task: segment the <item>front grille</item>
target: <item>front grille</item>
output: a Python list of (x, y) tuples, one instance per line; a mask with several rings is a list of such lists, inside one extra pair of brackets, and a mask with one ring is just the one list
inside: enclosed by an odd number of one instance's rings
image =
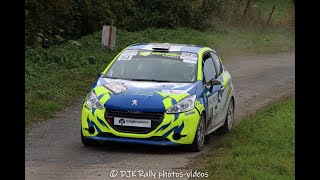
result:
[[(128, 111), (114, 110), (107, 109), (105, 113), (105, 119), (108, 119), (108, 117), (111, 117), (111, 122), (109, 122), (110, 126), (111, 126), (116, 130), (120, 132), (132, 133), (136, 133), (143, 134), (150, 132), (156, 128), (162, 122), (164, 113), (150, 112)], [(114, 122), (114, 117), (130, 118), (139, 119), (144, 119), (151, 120), (151, 128), (141, 127), (134, 127), (114, 125), (113, 120)]]

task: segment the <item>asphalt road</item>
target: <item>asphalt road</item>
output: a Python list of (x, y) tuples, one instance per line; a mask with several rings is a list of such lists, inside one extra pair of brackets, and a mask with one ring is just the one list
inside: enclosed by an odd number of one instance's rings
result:
[[(160, 175), (173, 179), (172, 171), (179, 172), (190, 172), (195, 170), (193, 165), (214, 148), (214, 144), (219, 137), (214, 136), (210, 138), (210, 142), (201, 153), (186, 152), (183, 148), (159, 147), (135, 145), (109, 145), (94, 147), (84, 147), (81, 142), (80, 137), (80, 127), (81, 105), (84, 98), (80, 98), (78, 101), (58, 114), (57, 118), (33, 124), (26, 129), (25, 138), (25, 173), (26, 179), (115, 179), (121, 177), (121, 171), (132, 171), (136, 170), (135, 177), (126, 179), (135, 179), (142, 175), (147, 176), (143, 179), (154, 179), (149, 169), (155, 174), (155, 178), (158, 179)], [(227, 57), (223, 59), (224, 64), (231, 74), (236, 92), (236, 102), (235, 117), (238, 122), (244, 116), (255, 111), (266, 104), (287, 95), (294, 94), (295, 82), (295, 57), (294, 52), (290, 53), (239, 56)], [(115, 178), (110, 177), (111, 170), (117, 170), (118, 174)], [(171, 173), (171, 177), (167, 174), (163, 174), (163, 170)], [(188, 174), (180, 174), (184, 177), (179, 179), (186, 179)], [(127, 172), (127, 176), (132, 175)]]

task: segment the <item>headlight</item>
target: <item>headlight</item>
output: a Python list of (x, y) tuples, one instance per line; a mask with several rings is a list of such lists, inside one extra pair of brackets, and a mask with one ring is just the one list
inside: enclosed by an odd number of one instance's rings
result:
[(88, 95), (86, 102), (86, 104), (90, 106), (95, 108), (102, 109), (104, 108), (100, 101), (99, 100), (94, 92), (95, 91), (91, 91)]
[(194, 108), (194, 104), (196, 97), (196, 95), (191, 95), (193, 96), (189, 96), (181, 100), (176, 104), (170, 107), (170, 108), (165, 112), (169, 114), (176, 113), (185, 112), (193, 109)]

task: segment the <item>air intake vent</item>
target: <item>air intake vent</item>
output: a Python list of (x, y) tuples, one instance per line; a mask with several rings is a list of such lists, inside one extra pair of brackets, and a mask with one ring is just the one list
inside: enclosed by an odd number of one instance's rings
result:
[(168, 43), (163, 43), (161, 44), (157, 44), (152, 47), (153, 50), (156, 51), (169, 51), (170, 47), (170, 44)]

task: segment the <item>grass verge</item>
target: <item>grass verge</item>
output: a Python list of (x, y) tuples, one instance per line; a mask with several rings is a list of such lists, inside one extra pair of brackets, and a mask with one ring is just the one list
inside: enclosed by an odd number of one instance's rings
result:
[(295, 128), (294, 118), (295, 102), (293, 97), (289, 98), (289, 99), (275, 103), (257, 112), (256, 114), (246, 118), (236, 127), (232, 133), (226, 135), (219, 144), (215, 151), (204, 160), (205, 166), (201, 171), (209, 171), (209, 179), (294, 179), (294, 151), (295, 142), (294, 137), (294, 126)]
[(211, 47), (217, 51), (221, 56), (234, 54), (247, 53), (268, 53), (285, 52), (294, 50), (294, 32), (284, 29), (275, 30), (269, 29), (234, 29), (227, 31), (220, 32), (208, 31), (202, 32), (190, 29), (184, 28), (172, 30), (151, 28), (143, 31), (133, 32), (118, 30), (117, 37), (116, 48), (112, 50), (101, 47), (101, 32), (86, 36), (77, 40), (68, 41), (61, 45), (51, 47), (47, 49), (39, 48), (27, 49), (25, 52), (26, 61), (25, 78), (25, 120), (26, 124), (39, 120), (46, 119), (54, 117), (55, 113), (75, 101), (81, 100), (89, 91), (91, 86), (95, 81), (99, 72), (103, 71), (110, 61), (124, 48), (132, 44), (139, 43), (154, 42), (187, 43), (198, 44)]

